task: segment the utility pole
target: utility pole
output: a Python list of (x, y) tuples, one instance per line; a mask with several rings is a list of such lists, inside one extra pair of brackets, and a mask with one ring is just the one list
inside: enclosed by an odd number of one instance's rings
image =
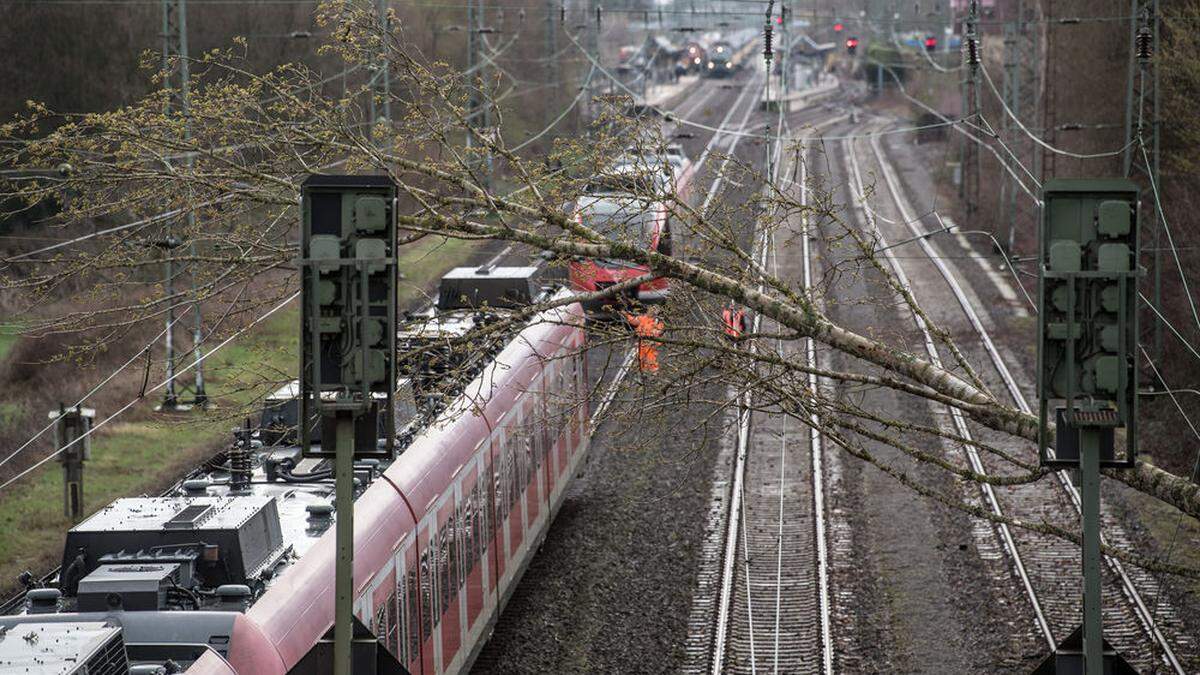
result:
[(58, 409), (49, 412), (48, 417), (55, 422), (54, 438), (56, 449), (59, 454), (59, 461), (63, 467), (64, 491), (64, 515), (73, 522), (79, 522), (84, 516), (83, 465), (85, 460), (89, 460), (91, 453), (90, 432), (92, 428), (95, 415), (95, 410), (76, 406), (67, 409), (60, 403)]
[(557, 25), (556, 21), (559, 16), (558, 7), (555, 0), (546, 0), (545, 7), (546, 16), (544, 30), (544, 72), (547, 85), (546, 94), (544, 99), (545, 111), (544, 122), (547, 126), (551, 124), (556, 114), (559, 92), (559, 72), (557, 54), (558, 50), (557, 41)]
[[(468, 61), (471, 81), (468, 102), (468, 124), (466, 144), (469, 149), (477, 145), (472, 130), (481, 135), (490, 134), (491, 111), (489, 102), (485, 98), (485, 86), (488, 80), (485, 74), (488, 69), (483, 65), (482, 51), (484, 0), (468, 0), (467, 9)], [(490, 190), (491, 182), (492, 156), (489, 149), (485, 157), (484, 188)], [(482, 122), (476, 121), (482, 117)]]
[[(1126, 107), (1124, 125), (1126, 147), (1123, 158), (1123, 174), (1149, 189), (1151, 178), (1157, 183), (1161, 182), (1159, 162), (1160, 155), (1159, 70), (1154, 56), (1158, 50), (1160, 30), (1159, 0), (1131, 0), (1130, 19), (1130, 45), (1128, 65)], [(1161, 244), (1165, 220), (1155, 200), (1151, 200), (1154, 216), (1151, 269), (1153, 305), (1162, 312), (1161, 277)], [(1151, 311), (1148, 315), (1151, 322), (1153, 351), (1156, 360), (1161, 360), (1163, 349), (1163, 325), (1157, 314)]]
[[(585, 49), (597, 63), (601, 63), (599, 48), (599, 35), (601, 28), (601, 20), (602, 8), (598, 0), (588, 0), (587, 6), (588, 12), (584, 22), (585, 26), (591, 26), (585, 29), (586, 35), (586, 42)], [(590, 128), (596, 117), (596, 106), (593, 95), (590, 91), (584, 108), (587, 112), (585, 119), (589, 128), (586, 132), (590, 133)], [(593, 92), (596, 88), (588, 86)]]
[[(169, 93), (164, 113), (169, 116), (177, 113), (182, 118), (185, 143), (191, 140), (189, 99), (190, 95), (190, 68), (187, 35), (187, 13), (186, 0), (161, 0), (162, 20), (162, 69), (165, 75), (164, 86)], [(191, 272), (193, 324), (193, 350), (195, 377), (193, 404), (204, 408), (208, 402), (203, 378), (202, 327), (203, 323), (195, 272)], [(166, 321), (165, 341), (168, 380), (160, 410), (167, 411), (188, 409), (180, 404), (174, 380), (176, 366), (173, 333), (175, 320), (174, 301), (170, 300)], [(174, 296), (173, 247), (169, 247), (165, 285), (168, 299)], [(196, 230), (195, 212), (189, 209), (186, 216), (186, 236), (190, 238)], [(195, 159), (189, 154), (184, 161), (189, 170)], [(195, 256), (196, 250), (193, 242), (189, 251)]]
[[(1026, 15), (1024, 0), (1016, 2), (1016, 21), (1007, 22), (1004, 27), (1005, 60), (1004, 65), (1003, 99), (1012, 113), (1011, 117), (1005, 113), (1002, 120), (1003, 138), (1018, 160), (1025, 163), (1026, 157), (1036, 176), (1041, 160), (1041, 151), (1019, 128), (1015, 120), (1021, 120), (1028, 126), (1034, 126), (1032, 122), (1037, 119), (1037, 88), (1038, 72), (1036, 68), (1039, 45), (1037, 24), (1031, 24)], [(1006, 248), (1013, 255), (1017, 244), (1016, 237), (1017, 231), (1036, 231), (1037, 214), (1030, 206), (1028, 200), (1018, 199), (1020, 188), (1012, 177), (1005, 172), (1002, 174), (1000, 204), (1003, 221), (1007, 223)]]
[[(1015, 116), (1019, 110), (1015, 92), (1019, 87), (1019, 76), (1017, 72), (1019, 56), (1016, 51), (1016, 28), (1014, 22), (1006, 22), (1004, 26), (1004, 78), (1002, 88), (1002, 99)], [(1016, 227), (1015, 200), (1016, 187), (1006, 172), (1002, 172), (1000, 187), (999, 204), (1001, 212), (1001, 220), (1007, 223), (1006, 247), (1009, 254), (1013, 253)], [(1014, 125), (1009, 115), (1005, 114), (1001, 120), (1001, 136), (1012, 147)]]
[(388, 39), (390, 35), (390, 26), (388, 0), (376, 0), (376, 8), (381, 40), (379, 50), (372, 65), (372, 78), (371, 97), (369, 102), (370, 128), (371, 134), (379, 123), (389, 124), (391, 119), (390, 63), (388, 55)]
[(791, 47), (789, 26), (790, 20), (789, 14), (785, 0), (781, 0), (780, 11), (781, 22), (780, 25), (780, 43), (781, 47), (780, 64), (781, 71), (780, 76), (781, 81), (780, 86), (781, 105), (786, 105), (785, 101), (789, 88), (788, 68), (790, 67), (790, 59), (789, 59)]
[[(962, 119), (967, 120), (978, 114), (978, 85), (977, 70), (981, 60), (980, 44), (977, 28), (978, 13), (977, 0), (971, 0), (965, 23), (963, 46), (966, 66), (962, 82)], [(964, 135), (962, 139), (961, 154), (961, 164), (962, 180), (960, 184), (960, 195), (965, 201), (968, 221), (973, 221), (978, 209), (980, 173), (980, 160), (979, 149), (976, 144)]]

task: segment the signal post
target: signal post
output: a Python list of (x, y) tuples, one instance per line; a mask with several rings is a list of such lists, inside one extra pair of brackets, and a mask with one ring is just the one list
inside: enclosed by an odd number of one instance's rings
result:
[[(1069, 673), (1104, 675), (1136, 672), (1103, 640), (1100, 511), (1100, 468), (1132, 468), (1137, 453), (1137, 346), (1138, 210), (1139, 188), (1130, 180), (1076, 179), (1047, 181), (1043, 189), (1043, 211), (1040, 232), (1038, 380), (1039, 404), (1039, 455), (1041, 466), (1077, 471), (1081, 508), (1083, 597), (1083, 622), (1034, 672), (1038, 674)], [(1117, 428), (1125, 430), (1123, 448), (1115, 443)], [(1051, 429), (1051, 408), (1055, 418)]]
[(396, 360), (396, 185), (386, 176), (311, 175), (302, 185), (301, 206), (303, 225), (301, 254), (302, 296), (299, 433), (305, 455), (335, 459), (336, 565), (333, 673), (348, 675), (353, 672), (353, 561), (354, 459), (359, 458), (391, 458), (394, 452)]

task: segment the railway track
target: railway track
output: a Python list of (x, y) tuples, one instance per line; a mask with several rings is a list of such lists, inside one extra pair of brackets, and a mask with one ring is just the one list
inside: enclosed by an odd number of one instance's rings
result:
[[(699, 582), (690, 618), (686, 673), (827, 673), (833, 670), (824, 468), (820, 437), (810, 428), (787, 416), (753, 411), (749, 394), (742, 394), (736, 412), (736, 442), (727, 445), (717, 463), (719, 474), (714, 482)], [(760, 266), (779, 268), (780, 258), (770, 229), (756, 230), (754, 255)], [(796, 260), (787, 260), (788, 269), (801, 269), (801, 281), (807, 288), (812, 278), (806, 216), (795, 233), (803, 243)], [(798, 163), (800, 202), (807, 200), (806, 168), (802, 162)], [(815, 363), (815, 347), (806, 341), (795, 357)], [(783, 146), (780, 141), (773, 150), (777, 159)], [(755, 317), (752, 331), (759, 332), (759, 317)], [(817, 126), (827, 126), (837, 120), (828, 120)]]
[[(1080, 621), (1082, 583), (1079, 566), (1079, 550), (1074, 544), (1003, 524), (990, 528), (981, 523), (975, 533), (993, 531), (1030, 606), (1035, 632), (1046, 650), (1052, 650)], [(1104, 590), (1105, 637), (1142, 672), (1186, 672), (1175, 647), (1183, 647), (1187, 661), (1196, 658), (1194, 641), (1176, 633), (1169, 641), (1162, 625), (1178, 626), (1173, 610), (1163, 597), (1155, 578), (1141, 570), (1129, 571), (1116, 559), (1108, 558)], [(957, 314), (939, 322), (957, 336), (970, 335), (970, 339), (960, 339), (960, 346), (974, 363), (987, 364), (991, 369), (980, 374), (994, 391), (1004, 391), (1018, 408), (1030, 412), (1029, 403), (969, 296), (945, 261), (925, 238), (916, 240), (925, 256), (915, 274), (919, 274), (920, 288), (948, 287), (954, 299), (936, 299), (939, 312)], [(1045, 519), (1070, 528), (1079, 518), (1079, 494), (1063, 471), (1052, 478), (1025, 485), (997, 487), (982, 485), (976, 497), (991, 513), (1037, 521)], [(877, 136), (868, 141), (896, 219), (885, 219), (864, 206), (870, 226), (880, 236), (878, 247), (888, 246), (879, 223), (886, 220), (896, 237), (918, 236), (924, 231), (903, 193), (897, 174), (881, 148)], [(965, 418), (958, 410), (950, 410), (954, 431), (964, 438), (1005, 446), (1023, 460), (1037, 464), (1036, 450), (1030, 443), (1017, 443)], [(981, 455), (971, 446), (962, 446), (964, 461), (975, 471), (1000, 475), (1013, 472), (1011, 465), (1002, 466), (991, 455)], [(853, 139), (843, 143), (858, 198), (865, 193)], [(1107, 543), (1120, 547), (1131, 545), (1115, 517), (1107, 516), (1104, 530)], [(940, 364), (937, 346), (927, 325), (913, 313), (931, 361)], [(894, 249), (885, 251), (888, 264), (904, 287), (914, 289)]]

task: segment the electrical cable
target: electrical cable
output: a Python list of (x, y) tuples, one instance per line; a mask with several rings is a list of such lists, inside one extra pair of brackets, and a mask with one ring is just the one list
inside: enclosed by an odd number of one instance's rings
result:
[(1139, 148), (1146, 163), (1146, 172), (1150, 183), (1158, 214), (1180, 277), (1185, 297), (1187, 298), (1193, 319), (1200, 330), (1200, 316), (1190, 289), (1184, 269), (1180, 261), (1177, 248), (1161, 201), (1157, 180), (1152, 170), (1150, 160), (1144, 144), (1139, 137)]
[(995, 85), (985, 65), (981, 62), (979, 67), (990, 89), (1001, 105), (1004, 111), (1031, 140), (1045, 149), (1057, 154), (1077, 159), (1096, 159), (1114, 157), (1124, 153), (1135, 141), (1131, 141), (1124, 146), (1116, 150), (1097, 153), (1078, 153), (1061, 149), (1050, 144), (1033, 134), (1011, 109)]
[(532, 143), (538, 140), (552, 129), (573, 109), (577, 106), (587, 92), (594, 73), (597, 71), (593, 65), (575, 98), (561, 111), (557, 117), (553, 120), (544, 128), (535, 135), (523, 141), (511, 149), (512, 152), (517, 152)]
[[(962, 128), (961, 123), (955, 123), (951, 125), (954, 129), (993, 154), (1025, 194), (1040, 208), (1042, 204), (1041, 199), (1030, 190), (1012, 168), (994, 148), (969, 132)], [(951, 122), (948, 118), (929, 106), (908, 94), (897, 74), (890, 68), (883, 66), (896, 82), (899, 90), (904, 97), (945, 122)], [(1030, 173), (1029, 169), (1019, 162), (1018, 163), (1026, 173)]]
[[(177, 370), (175, 374), (148, 389), (145, 393), (152, 393), (165, 386), (208, 358), (253, 327), (269, 317), (299, 296), (301, 292), (297, 291), (268, 311), (237, 331), (232, 335), (194, 361)], [(126, 411), (144, 398), (139, 395), (131, 400), (112, 414), (94, 425), (85, 433), (77, 437), (70, 442), (0, 485), (0, 492), (6, 488), (57, 456), (75, 444), (86, 438)]]
[[(71, 407), (75, 408), (80, 406), (89, 398), (106, 385), (128, 366), (139, 359), (150, 350), (157, 341), (176, 323), (184, 318), (192, 308), (192, 304), (188, 302), (188, 307), (152, 339), (146, 346), (139, 350), (123, 364), (111, 373), (84, 395)], [(55, 425), (57, 420), (53, 420), (7, 456), (0, 463), (1, 468)]]

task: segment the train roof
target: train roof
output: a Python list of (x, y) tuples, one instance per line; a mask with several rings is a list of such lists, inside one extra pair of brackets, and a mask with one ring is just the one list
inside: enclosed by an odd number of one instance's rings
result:
[[(333, 480), (329, 460), (304, 456), (295, 445), (265, 446), (247, 431), (233, 449), (206, 464), (161, 497), (121, 498), (69, 530), (59, 582), (64, 589), (31, 590), (18, 615), (0, 616), (0, 665), (50, 664), (38, 672), (75, 672), (54, 669), (53, 663), (77, 663), (118, 634), (123, 641), (110, 651), (143, 656), (157, 646), (184, 668), (211, 649), (226, 657), (231, 635), (255, 633), (277, 645), (282, 659), (294, 663), (304, 655), (290, 653), (318, 639), (328, 628), (329, 612), (295, 610), (298, 601), (316, 611), (332, 604), (331, 570), (334, 542)], [(456, 389), (458, 395), (434, 416), (426, 419), (402, 453), (391, 459), (355, 462), (355, 513), (356, 579), (367, 579), (370, 566), (379, 562), (437, 499), (494, 423), (501, 419), (572, 330), (578, 333), (584, 318), (577, 305), (565, 305), (543, 311), (509, 329), (507, 338), (482, 369)], [(531, 267), (498, 271), (501, 278), (526, 279)], [(295, 382), (274, 391), (276, 401), (298, 392)], [(224, 643), (207, 644), (212, 635), (226, 636)], [(246, 480), (235, 480), (235, 471), (246, 471)], [(570, 292), (562, 288), (554, 298), (567, 298)]]

